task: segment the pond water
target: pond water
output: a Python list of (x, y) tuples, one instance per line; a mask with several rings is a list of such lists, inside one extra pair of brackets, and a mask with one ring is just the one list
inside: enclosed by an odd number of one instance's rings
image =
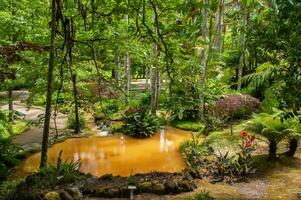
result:
[[(63, 142), (53, 145), (48, 152), (48, 159), (49, 163), (55, 163), (57, 159), (58, 155), (61, 150), (63, 151), (62, 157), (64, 161), (71, 161), (80, 160), (82, 165), (80, 170), (86, 173), (90, 173), (96, 176), (100, 176), (109, 173), (116, 175), (127, 176), (132, 174), (149, 172), (153, 171), (172, 172), (180, 171), (185, 168), (185, 164), (179, 152), (179, 146), (181, 142), (191, 137), (190, 132), (177, 129), (168, 126), (165, 130), (158, 131), (153, 137), (145, 139), (137, 139), (118, 135), (102, 137), (92, 136), (88, 138), (79, 138), (69, 139)], [(25, 160), (16, 168), (17, 174), (27, 174), (35, 171), (38, 169), (40, 158), (40, 152), (32, 155)]]

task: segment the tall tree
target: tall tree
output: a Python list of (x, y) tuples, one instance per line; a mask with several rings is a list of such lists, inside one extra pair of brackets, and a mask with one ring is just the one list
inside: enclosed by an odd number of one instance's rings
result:
[(47, 86), (47, 92), (46, 103), (45, 116), (43, 132), (42, 146), (40, 164), (40, 168), (46, 167), (47, 159), (48, 143), (51, 114), (52, 101), (53, 85), (55, 61), (55, 44), (56, 38), (57, 16), (57, 5), (60, 5), (60, 0), (52, 0), (51, 3), (51, 36), (50, 45), (49, 60), (48, 65)]

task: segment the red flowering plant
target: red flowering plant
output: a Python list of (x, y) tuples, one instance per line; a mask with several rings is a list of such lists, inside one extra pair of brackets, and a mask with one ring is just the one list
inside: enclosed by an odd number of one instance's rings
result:
[(255, 139), (256, 139), (254, 135), (251, 136), (247, 131), (242, 131), (242, 143), (238, 146), (240, 146), (240, 151), (241, 152), (237, 153), (238, 157), (236, 164), (236, 169), (237, 173), (243, 177), (245, 177), (250, 174), (255, 172), (256, 170), (254, 166), (253, 158), (252, 157), (252, 153), (254, 152), (256, 144), (255, 143)]

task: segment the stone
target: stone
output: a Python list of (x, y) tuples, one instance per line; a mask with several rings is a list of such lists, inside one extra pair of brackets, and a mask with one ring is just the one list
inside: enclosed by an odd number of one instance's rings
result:
[(112, 188), (110, 189), (106, 192), (107, 196), (111, 197), (115, 197), (119, 196), (120, 193), (118, 188)]
[(47, 200), (61, 200), (60, 195), (59, 196), (58, 192), (52, 191), (54, 192), (49, 192), (45, 194), (44, 199)]
[(152, 187), (152, 183), (148, 181), (144, 181), (146, 182), (139, 183), (138, 186), (138, 190), (142, 192), (149, 192), (150, 191)]
[(83, 196), (81, 192), (78, 187), (73, 187), (69, 188), (66, 188), (66, 189), (71, 196), (72, 196), (74, 200), (78, 200), (82, 199), (82, 195)]
[(69, 193), (64, 190), (60, 191), (59, 197), (60, 195), (61, 200), (74, 200), (74, 199)]
[(158, 194), (164, 194), (165, 192), (165, 186), (163, 184), (159, 183), (158, 183), (154, 185), (153, 184), (152, 191), (153, 193)]

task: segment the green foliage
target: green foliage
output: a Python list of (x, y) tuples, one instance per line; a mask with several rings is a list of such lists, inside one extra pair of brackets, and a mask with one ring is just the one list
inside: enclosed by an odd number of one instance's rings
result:
[(211, 200), (215, 199), (211, 197), (210, 196), (209, 192), (204, 190), (205, 191), (202, 191), (198, 193), (189, 199), (192, 200)]
[(23, 120), (13, 120), (15, 121), (11, 123), (11, 127), (13, 135), (17, 135), (21, 134), (27, 130), (28, 130), (30, 126), (29, 123)]
[[(71, 114), (68, 118), (68, 123), (67, 121), (68, 125), (68, 128), (73, 129), (75, 128), (75, 124), (76, 122), (75, 118), (75, 114)], [(84, 118), (80, 113), (79, 116), (79, 126), (80, 128), (84, 128), (86, 123)]]
[(233, 176), (235, 175), (236, 167), (235, 160), (235, 156), (230, 156), (228, 151), (225, 153), (223, 154), (218, 148), (218, 154), (215, 154), (216, 158), (216, 163), (217, 169), (219, 174), (223, 176), (230, 175), (228, 176)]
[(58, 159), (56, 165), (50, 165), (43, 168), (39, 170), (39, 171), (34, 177), (33, 183), (37, 185), (39, 185), (51, 187), (62, 184), (71, 183), (81, 180), (84, 176), (79, 170), (81, 166), (80, 160), (69, 162), (63, 162), (61, 157), (62, 155), (62, 151), (60, 151)]
[(287, 137), (293, 137), (298, 136), (301, 134), (296, 132), (294, 128), (294, 123), (292, 123), (292, 120), (284, 120), (280, 118), (278, 114), (273, 114), (275, 115), (265, 113), (261, 113), (259, 114), (255, 114), (251, 120), (247, 125), (247, 129), (254, 133), (259, 135), (266, 139), (266, 141), (269, 145), (269, 154), (270, 158), (274, 158), (276, 157), (277, 145), (278, 145), (280, 141)]
[(15, 194), (17, 187), (20, 183), (24, 181), (25, 180), (21, 178), (21, 179), (8, 180), (1, 183), (0, 186), (0, 195), (1, 195), (0, 199), (10, 199), (15, 196)]
[(121, 132), (132, 137), (143, 138), (152, 136), (159, 128), (160, 126), (159, 122), (156, 116), (150, 114), (148, 109), (144, 107), (137, 107), (135, 108), (129, 108), (125, 113), (123, 116), (123, 125), (121, 129)]
[(188, 167), (194, 169), (198, 168), (201, 161), (201, 157), (205, 157), (210, 153), (210, 149), (209, 151), (208, 146), (203, 145), (200, 140), (200, 134), (192, 133), (192, 138), (189, 140), (185, 140), (185, 141), (181, 143), (179, 148), (183, 158), (188, 166), (190, 166)]
[(0, 182), (6, 179), (6, 178), (11, 172), (12, 167), (16, 165), (18, 162), (17, 155), (20, 149), (16, 145), (12, 144), (11, 137), (11, 128), (9, 124), (5, 115), (1, 112), (0, 113)]
[(173, 120), (171, 123), (172, 125), (176, 127), (184, 130), (195, 131), (201, 131), (205, 128), (204, 127), (203, 123), (202, 123), (198, 121), (183, 121)]

